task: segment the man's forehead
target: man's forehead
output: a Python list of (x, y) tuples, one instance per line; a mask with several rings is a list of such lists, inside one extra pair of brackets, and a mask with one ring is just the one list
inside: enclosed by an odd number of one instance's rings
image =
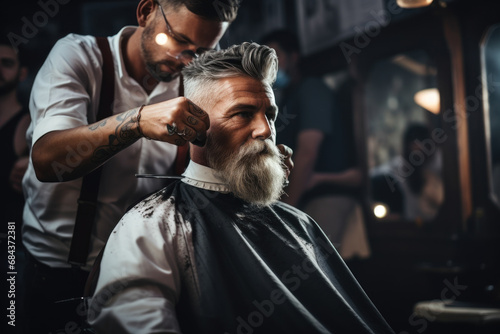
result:
[(217, 117), (222, 116), (229, 112), (236, 106), (252, 105), (259, 108), (268, 108), (271, 106), (277, 110), (273, 91), (271, 86), (248, 76), (241, 75), (237, 77), (231, 77), (213, 80), (200, 91), (196, 93), (197, 97), (193, 96), (194, 102), (199, 104), (210, 116)]
[(172, 28), (178, 36), (190, 43), (202, 48), (213, 49), (216, 45), (229, 26), (229, 22), (223, 22), (204, 18), (192, 12), (184, 5), (180, 5), (178, 6), (168, 6), (165, 15), (168, 16), (168, 21)]
[(217, 103), (228, 99), (249, 99), (270, 100), (272, 104), (274, 101), (274, 94), (271, 86), (251, 77), (243, 76), (238, 77), (233, 77), (217, 80), (216, 84), (218, 93), (217, 96)]
[(0, 45), (0, 57), (5, 58), (17, 59), (17, 54), (15, 50), (11, 47), (6, 45)]

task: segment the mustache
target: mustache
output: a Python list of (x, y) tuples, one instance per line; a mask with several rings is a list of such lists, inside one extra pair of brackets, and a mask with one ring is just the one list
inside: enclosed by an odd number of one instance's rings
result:
[(271, 140), (267, 139), (263, 141), (258, 140), (250, 142), (241, 147), (240, 152), (241, 155), (258, 155), (267, 156), (265, 155), (281, 158), (279, 159), (284, 159), (284, 157), (279, 150), (275, 144)]

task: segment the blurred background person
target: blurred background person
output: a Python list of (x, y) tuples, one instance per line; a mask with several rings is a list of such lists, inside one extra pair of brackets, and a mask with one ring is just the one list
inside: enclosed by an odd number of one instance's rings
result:
[(18, 86), (26, 77), (28, 73), (28, 68), (21, 63), (20, 56), (12, 46), (8, 40), (2, 36), (0, 42), (0, 142), (3, 159), (1, 166), (1, 185), (3, 200), (1, 213), (2, 219), (2, 223), (6, 224), (8, 221), (15, 222), (19, 229), (22, 222), (22, 213), (24, 201), (21, 182), (28, 165), (28, 146), (26, 140), (26, 131), (30, 123), (29, 113), (25, 103), (21, 102), (18, 96)]
[(262, 36), (261, 42), (276, 50), (279, 60), (279, 68), (275, 87), (280, 114), (277, 124), (277, 134), (278, 142), (282, 142), (293, 149), (295, 166), (290, 178), (290, 182), (282, 201), (304, 210), (316, 220), (345, 259), (355, 255), (366, 258), (369, 254), (362, 209), (357, 199), (357, 193), (362, 181), (362, 172), (355, 164), (352, 143), (347, 126), (344, 115), (351, 110), (342, 110), (338, 101), (339, 94), (335, 94), (320, 77), (308, 76), (302, 71), (300, 46), (297, 36), (289, 30), (279, 29)]
[(402, 140), (402, 154), (395, 157), (387, 163), (377, 167), (370, 171), (370, 176), (372, 187), (372, 196), (375, 201), (386, 204), (392, 217), (400, 217), (408, 221), (417, 221), (422, 222), (431, 220), (435, 217), (444, 199), (444, 188), (441, 176), (442, 162), (441, 152), (434, 145), (432, 150), (427, 143), (431, 138), (431, 133), (426, 125), (418, 123), (410, 123), (405, 130)]
[[(9, 287), (5, 285), (7, 272), (17, 272), (17, 279), (23, 276), (22, 265), (25, 259), (21, 239), (22, 217), (24, 202), (22, 187), (22, 179), (27, 169), (29, 158), (29, 152), (26, 137), (26, 133), (30, 120), (26, 102), (22, 100), (19, 90), (20, 83), (27, 79), (28, 69), (24, 60), (22, 51), (16, 50), (3, 33), (0, 39), (0, 152), (2, 152), (2, 163), (0, 167), (2, 197), (0, 214), (2, 227), (0, 234), (1, 259), (5, 270), (2, 279), (2, 287), (5, 286), (4, 291), (10, 291)], [(21, 308), (23, 289), (16, 289), (16, 308)], [(21, 330), (23, 326), (23, 320), (19, 316), (16, 329)], [(8, 306), (9, 298), (3, 298), (2, 304), (4, 311)], [(14, 258), (14, 267), (9, 267), (9, 261)], [(15, 225), (15, 230), (9, 229)]]

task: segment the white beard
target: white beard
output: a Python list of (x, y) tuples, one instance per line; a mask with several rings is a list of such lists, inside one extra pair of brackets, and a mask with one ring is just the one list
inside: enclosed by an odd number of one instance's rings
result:
[(259, 140), (253, 140), (241, 147), (236, 155), (231, 155), (224, 151), (223, 147), (214, 142), (210, 136), (207, 141), (207, 158), (210, 166), (216, 170), (217, 177), (226, 183), (232, 193), (237, 197), (253, 204), (260, 206), (266, 206), (278, 201), (283, 193), (283, 187), (286, 180), (286, 175), (283, 162), (284, 158), (272, 141), (268, 140), (263, 141)]

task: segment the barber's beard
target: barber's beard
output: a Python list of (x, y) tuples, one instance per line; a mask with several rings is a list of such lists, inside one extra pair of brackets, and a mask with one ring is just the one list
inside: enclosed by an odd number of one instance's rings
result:
[[(146, 67), (151, 76), (158, 81), (169, 82), (175, 79), (180, 76), (180, 71), (175, 73), (166, 72), (161, 70), (161, 66), (164, 62), (158, 62), (153, 60), (152, 52), (148, 49), (148, 45), (154, 45), (155, 43), (154, 38), (155, 40), (154, 32), (152, 26), (149, 26), (144, 29), (143, 35), (141, 41), (141, 52), (146, 65)], [(173, 62), (167, 64), (172, 68), (176, 68), (177, 65)]]
[(223, 146), (215, 143), (210, 136), (207, 140), (207, 158), (210, 165), (215, 170), (218, 177), (226, 183), (230, 190), (235, 196), (253, 204), (260, 206), (266, 206), (278, 201), (283, 192), (283, 186), (286, 179), (286, 175), (283, 162), (284, 157), (280, 153), (277, 147), (269, 140), (252, 140), (242, 146), (236, 154), (227, 153)]

